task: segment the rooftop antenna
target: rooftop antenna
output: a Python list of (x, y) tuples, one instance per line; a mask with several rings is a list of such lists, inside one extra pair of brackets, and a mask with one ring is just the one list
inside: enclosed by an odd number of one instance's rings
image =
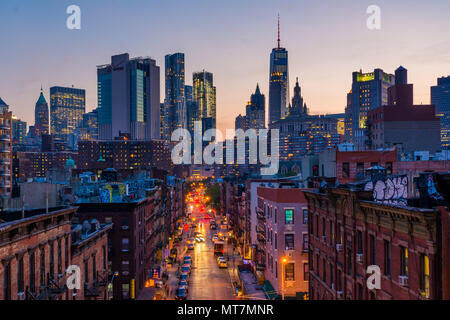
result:
[(278, 43), (278, 49), (280, 49), (280, 17), (278, 13), (278, 41), (277, 39)]

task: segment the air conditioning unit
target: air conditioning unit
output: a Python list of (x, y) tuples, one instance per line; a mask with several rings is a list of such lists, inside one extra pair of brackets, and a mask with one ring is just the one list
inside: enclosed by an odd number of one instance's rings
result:
[(363, 261), (363, 254), (357, 254), (356, 256), (356, 260), (358, 263), (362, 263)]
[(341, 252), (343, 249), (343, 244), (336, 244), (336, 247), (337, 251)]
[(326, 243), (326, 241), (327, 237), (326, 236), (322, 236), (322, 242)]
[(25, 300), (25, 293), (23, 292), (18, 292), (18, 300)]
[(404, 287), (407, 287), (408, 285), (408, 276), (406, 276), (400, 275), (399, 278), (399, 284)]

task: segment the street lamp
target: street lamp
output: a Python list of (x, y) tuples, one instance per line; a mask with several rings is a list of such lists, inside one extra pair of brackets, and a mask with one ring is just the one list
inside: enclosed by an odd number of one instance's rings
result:
[(284, 257), (281, 262), (282, 262), (282, 268), (281, 272), (282, 278), (282, 300), (284, 300), (284, 273), (285, 269), (284, 266), (287, 261), (286, 257), (285, 259)]
[(118, 276), (119, 274), (119, 272), (118, 271), (114, 272), (114, 273), (112, 277), (109, 285), (111, 288), (112, 290), (113, 288), (113, 283), (115, 276)]

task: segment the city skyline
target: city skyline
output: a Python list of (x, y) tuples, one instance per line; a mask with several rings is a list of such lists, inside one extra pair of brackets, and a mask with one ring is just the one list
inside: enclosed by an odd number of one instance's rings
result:
[[(444, 18), (450, 7), (450, 3), (436, 0), (426, 3), (408, 0), (408, 16), (401, 10), (405, 4), (379, 1), (382, 20), (381, 30), (371, 31), (366, 26), (368, 2), (343, 1), (338, 4), (328, 1), (316, 5), (305, 1), (284, 1), (277, 4), (261, 1), (211, 3), (203, 1), (193, 3), (183, 2), (175, 4), (136, 0), (126, 4), (116, 1), (90, 3), (86, 1), (77, 1), (83, 13), (81, 30), (68, 30), (65, 26), (67, 1), (49, 1), (45, 7), (29, 1), (1, 1), (0, 10), (4, 15), (1, 20), (2, 29), (11, 31), (0, 34), (2, 41), (14, 49), (0, 52), (3, 73), (9, 76), (0, 78), (0, 96), (8, 104), (14, 115), (30, 124), (34, 124), (33, 109), (42, 84), (46, 100), (50, 101), (49, 88), (55, 86), (78, 87), (86, 90), (86, 112), (92, 111), (97, 105), (97, 87), (96, 66), (108, 61), (111, 55), (127, 52), (132, 56), (151, 56), (159, 66), (164, 66), (164, 56), (172, 52), (183, 52), (186, 57), (186, 78), (191, 79), (192, 73), (205, 69), (213, 73), (217, 94), (217, 127), (222, 130), (234, 127), (234, 119), (244, 108), (257, 82), (267, 100), (269, 95), (269, 53), (277, 44), (277, 16), (279, 12), (281, 21), (281, 46), (289, 50), (290, 88), (294, 84), (293, 80), (298, 76), (308, 105), (315, 113), (343, 113), (347, 94), (351, 88), (351, 73), (362, 69), (364, 73), (379, 67), (391, 74), (401, 64), (410, 71), (410, 83), (415, 83), (414, 103), (430, 103), (430, 87), (435, 85), (437, 78), (448, 75), (450, 68), (450, 41), (444, 41), (450, 22)], [(208, 30), (200, 37), (196, 34), (206, 22)], [(197, 14), (203, 17), (202, 24), (195, 23)], [(166, 19), (163, 12), (172, 12), (172, 19)], [(182, 32), (177, 33), (180, 23), (184, 26)], [(118, 20), (121, 15), (125, 18), (123, 24)], [(161, 80), (161, 92), (166, 91)], [(132, 11), (137, 19), (130, 19)], [(136, 37), (128, 37), (132, 30)], [(161, 67), (161, 78), (165, 70)], [(45, 14), (46, 20), (39, 19)], [(185, 85), (193, 85), (189, 80)]]

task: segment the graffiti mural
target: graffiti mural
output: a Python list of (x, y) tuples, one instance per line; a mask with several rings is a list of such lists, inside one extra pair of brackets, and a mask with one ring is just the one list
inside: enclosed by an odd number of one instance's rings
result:
[(408, 186), (408, 180), (407, 176), (397, 176), (395, 177), (390, 177), (383, 180), (371, 181), (366, 184), (364, 190), (373, 192), (373, 197), (375, 202), (392, 205), (401, 206), (407, 206)]

